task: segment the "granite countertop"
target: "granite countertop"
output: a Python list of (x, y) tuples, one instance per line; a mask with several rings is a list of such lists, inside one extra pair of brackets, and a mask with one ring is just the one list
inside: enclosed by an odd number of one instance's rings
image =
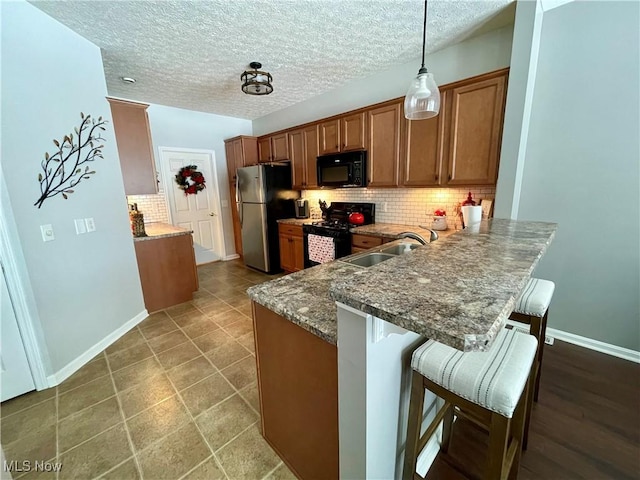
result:
[(461, 231), (369, 268), (354, 266), (344, 263), (348, 257), (301, 271), (249, 288), (247, 292), (253, 300), (332, 344), (337, 344), (337, 309), (334, 299), (352, 307), (461, 350), (483, 350), (489, 345), (495, 335), (504, 325), (515, 304), (515, 300), (555, 234), (556, 224), (536, 222), (519, 222), (508, 220), (484, 220), (478, 232)]
[[(400, 238), (398, 235), (403, 232), (411, 231), (420, 235), (428, 240), (430, 236), (430, 231), (421, 227), (398, 224), (380, 223), (373, 223), (373, 224), (355, 227), (350, 230), (351, 233), (358, 234), (394, 238)], [(440, 231), (436, 231), (440, 239), (456, 233), (455, 229), (449, 228), (448, 230)]]
[(329, 287), (333, 282), (342, 277), (350, 277), (364, 273), (362, 267), (354, 266), (338, 261), (334, 261), (310, 268), (251, 287), (247, 291), (249, 297), (253, 300), (332, 344), (337, 345), (337, 308), (335, 302), (329, 295)]
[(302, 226), (303, 224), (310, 223), (314, 221), (319, 221), (319, 219), (307, 218), (288, 218), (286, 219), (281, 219), (277, 220), (277, 223), (287, 224), (294, 225)]
[(367, 275), (342, 276), (334, 280), (329, 290), (335, 300), (409, 330), (465, 351), (484, 350), (490, 345), (495, 335), (502, 328), (515, 305), (515, 301), (555, 234), (557, 224), (493, 219), (483, 221), (478, 232), (464, 230), (406, 254), (394, 258), (367, 269)]
[(159, 222), (154, 222), (152, 223), (145, 224), (145, 231), (147, 235), (146, 237), (134, 237), (134, 241), (144, 241), (183, 235), (192, 234), (192, 231), (181, 227)]

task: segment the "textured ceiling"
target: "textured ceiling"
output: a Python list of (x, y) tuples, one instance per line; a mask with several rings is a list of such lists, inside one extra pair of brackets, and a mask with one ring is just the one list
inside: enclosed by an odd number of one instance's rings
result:
[[(257, 118), (337, 87), (354, 78), (362, 77), (420, 57), (422, 37), (423, 2), (418, 0), (250, 0), (168, 1), (113, 0), (109, 1), (31, 1), (34, 5), (100, 47), (102, 52), (109, 95), (147, 102), (249, 119)], [(513, 20), (513, 7), (506, 16), (505, 9), (514, 0), (496, 0), (452, 1), (436, 0), (429, 3), (427, 52), (433, 52), (488, 29)], [(274, 92), (267, 96), (249, 96), (240, 91), (240, 76), (251, 61), (261, 62), (264, 69), (273, 75)], [(122, 76), (135, 78), (138, 82), (132, 85), (121, 82)]]

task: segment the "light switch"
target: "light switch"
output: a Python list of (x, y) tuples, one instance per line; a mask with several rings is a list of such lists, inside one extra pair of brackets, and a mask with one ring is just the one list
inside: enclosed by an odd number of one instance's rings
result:
[(228, 200), (224, 199), (222, 199), (221, 204), (222, 207), (224, 208), (228, 208), (229, 206)]
[(40, 226), (43, 242), (46, 242), (51, 241), (55, 239), (54, 232), (51, 224), (45, 224), (47, 225), (42, 225)]
[(93, 217), (89, 218), (85, 218), (84, 220), (86, 225), (86, 231), (89, 232), (93, 232), (96, 230), (95, 223)]
[(86, 225), (84, 219), (76, 219), (74, 220), (76, 232), (77, 235), (83, 234), (87, 232)]

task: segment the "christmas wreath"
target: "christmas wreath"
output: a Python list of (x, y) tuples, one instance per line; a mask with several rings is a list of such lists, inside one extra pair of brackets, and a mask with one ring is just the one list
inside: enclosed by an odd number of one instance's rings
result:
[(180, 169), (176, 175), (175, 180), (180, 189), (184, 190), (185, 195), (192, 194), (196, 194), (205, 188), (205, 179), (201, 172), (197, 171), (197, 165), (189, 165)]

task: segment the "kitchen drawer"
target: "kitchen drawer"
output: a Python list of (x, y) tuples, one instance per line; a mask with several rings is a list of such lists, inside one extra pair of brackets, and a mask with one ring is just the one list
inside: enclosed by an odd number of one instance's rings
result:
[(352, 243), (351, 241), (353, 247), (358, 247), (368, 249), (382, 244), (382, 238), (380, 237), (365, 235), (353, 234), (352, 237)]
[(301, 236), (303, 235), (302, 226), (285, 224), (280, 223), (279, 226), (279, 233), (282, 234), (288, 235)]
[(363, 248), (352, 246), (351, 249), (351, 254), (359, 253), (364, 252), (365, 252), (369, 249), (367, 248)]

